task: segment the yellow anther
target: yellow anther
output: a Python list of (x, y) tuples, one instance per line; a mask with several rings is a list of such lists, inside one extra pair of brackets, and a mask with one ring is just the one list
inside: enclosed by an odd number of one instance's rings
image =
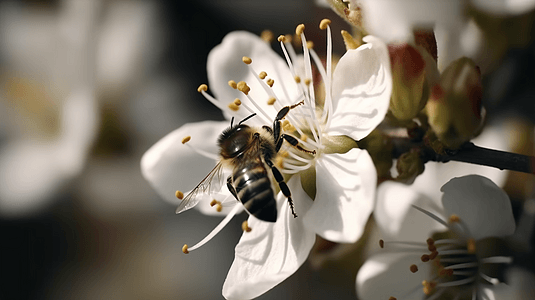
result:
[(191, 136), (187, 136), (182, 139), (182, 144), (184, 144), (190, 141), (191, 140)]
[(212, 207), (216, 205), (219, 201), (218, 201), (214, 199), (210, 202), (210, 206), (212, 206)]
[(456, 223), (460, 222), (460, 217), (454, 214), (452, 214), (449, 218), (449, 223)]
[(433, 282), (427, 282), (429, 281), (425, 280), (422, 282), (423, 288), (423, 292), (427, 295), (428, 295), (432, 294), (433, 290), (436, 285), (437, 284), (432, 281)]
[(283, 130), (287, 132), (292, 132), (296, 131), (296, 128), (287, 120), (286, 119), (283, 123)]
[(248, 65), (252, 63), (252, 59), (250, 57), (244, 56), (243, 55), (242, 60), (243, 62)]
[(246, 95), (248, 95), (249, 91), (250, 91), (250, 87), (243, 81), (241, 81), (237, 83), (237, 89), (242, 92)]
[(384, 248), (384, 240), (380, 239), (379, 242), (379, 244), (380, 248)]
[(268, 43), (271, 43), (273, 41), (274, 35), (272, 31), (268, 30), (264, 30), (263, 32), (262, 30), (261, 36), (260, 34), (261, 39)]
[(279, 38), (278, 36), (277, 41), (285, 43), (283, 42), (286, 42), (286, 39), (285, 35), (279, 35)]
[(416, 273), (418, 271), (418, 267), (414, 264), (413, 263), (410, 267), (410, 271), (413, 273)]
[(472, 238), (467, 241), (467, 249), (470, 254), (474, 254), (476, 251), (476, 243), (474, 239)]
[(331, 24), (331, 20), (329, 19), (325, 19), (321, 20), (319, 27), (322, 31), (323, 30), (327, 29), (327, 26)]
[(347, 50), (357, 49), (359, 47), (359, 43), (356, 42), (349, 32), (345, 31), (346, 30), (341, 30), (341, 34), (342, 36)]
[(216, 206), (216, 210), (217, 212), (221, 212), (223, 208), (222, 204), (221, 203), (217, 203)]
[(309, 138), (304, 134), (300, 136), (300, 138), (303, 142), (307, 142), (305, 141)]
[(301, 35), (303, 32), (305, 28), (304, 24), (299, 24), (296, 28), (295, 32), (297, 35)]
[(267, 100), (267, 104), (269, 105), (273, 105), (276, 101), (276, 98), (272, 97), (271, 97)]
[(261, 73), (260, 71), (259, 78), (263, 80), (264, 79), (266, 78), (267, 74), (265, 71), (262, 71)]
[(314, 45), (315, 44), (311, 41), (307, 41), (307, 49), (312, 49)]
[(242, 230), (245, 232), (249, 232), (253, 229), (248, 226), (248, 222), (246, 219), (244, 222), (243, 220), (242, 226)]
[(201, 84), (198, 88), (197, 90), (199, 93), (206, 92), (208, 88), (206, 84)]
[(294, 78), (294, 79), (296, 83), (300, 83), (301, 82), (301, 78), (300, 77), (296, 75)]
[(286, 36), (285, 34), (284, 41), (285, 42), (291, 43), (293, 39), (293, 36), (289, 34), (287, 34)]
[[(278, 167), (280, 169), (284, 169), (284, 161), (283, 156), (279, 155), (275, 158), (275, 162), (274, 162), (277, 168)], [(279, 153), (280, 155), (280, 152)]]
[(177, 198), (181, 200), (182, 200), (184, 196), (183, 192), (182, 192), (178, 190), (175, 192), (176, 199)]
[(311, 79), (307, 78), (304, 80), (304, 82), (308, 87), (310, 85), (311, 81)]
[(238, 98), (236, 98), (233, 103), (238, 106), (240, 106), (242, 103), (240, 99)]
[(228, 80), (228, 84), (231, 88), (236, 89), (237, 89), (237, 85), (235, 81), (234, 80), (230, 80), (229, 82)]
[(267, 78), (266, 84), (267, 82), (268, 86), (272, 87), (274, 83), (274, 80), (270, 78), (268, 80)]
[(188, 249), (188, 245), (186, 244), (182, 247), (182, 251), (184, 254), (188, 254), (189, 253)]
[(239, 110), (239, 106), (234, 103), (230, 103), (229, 105), (228, 103), (228, 108), (233, 111), (237, 111)]

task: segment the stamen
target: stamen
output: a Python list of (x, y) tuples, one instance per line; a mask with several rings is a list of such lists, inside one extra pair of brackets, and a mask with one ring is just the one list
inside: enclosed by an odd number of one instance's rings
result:
[(237, 89), (237, 84), (234, 80), (230, 80), (229, 82), (228, 80), (228, 84), (231, 88), (236, 89)]
[(314, 45), (315, 44), (311, 41), (307, 41), (306, 43), (307, 49), (312, 49)]
[[(208, 88), (206, 84), (202, 84), (198, 87), (197, 91), (201, 93), (205, 98), (222, 111), (226, 110), (225, 109), (225, 108), (218, 100), (214, 98), (206, 92)], [(230, 82), (229, 83), (230, 85)]]
[(189, 253), (188, 249), (188, 245), (186, 244), (182, 247), (182, 251), (184, 254), (188, 254)]
[(271, 88), (272, 86), (273, 88), (274, 80), (270, 78), (269, 79), (268, 78), (266, 82)]
[(238, 106), (234, 103), (230, 103), (228, 106), (229, 109), (233, 111), (237, 111), (239, 110), (239, 106)]
[(306, 78), (304, 81), (305, 85), (309, 86), (311, 83), (311, 79), (310, 78)]
[(212, 207), (216, 205), (216, 204), (220, 202), (215, 199), (214, 199), (210, 202), (210, 206), (212, 206)]
[(443, 220), (441, 219), (436, 215), (424, 209), (414, 205), (412, 205), (412, 207), (427, 215), (441, 224), (442, 224), (448, 228), (449, 228), (448, 224)]
[(447, 287), (458, 286), (462, 285), (475, 281), (475, 277), (469, 277), (469, 278), (453, 281), (448, 282), (440, 283), (435, 286), (439, 287)]
[(252, 63), (252, 59), (250, 57), (244, 56), (243, 55), (242, 60), (243, 62), (248, 65)]
[(380, 248), (384, 248), (384, 240), (380, 239), (379, 242), (379, 244)]
[(276, 102), (276, 98), (272, 97), (270, 97), (267, 102), (268, 105), (272, 105)]
[(452, 214), (449, 218), (448, 222), (451, 223), (459, 223), (460, 221), (460, 217), (454, 214)]
[(242, 230), (245, 232), (251, 232), (252, 228), (251, 229), (248, 225), (248, 221), (246, 219), (244, 222), (243, 220), (242, 226)]
[(265, 71), (261, 71), (259, 74), (259, 78), (263, 80), (264, 79), (266, 78), (267, 74)]
[(359, 47), (358, 43), (354, 40), (350, 33), (344, 30), (341, 30), (341, 34), (342, 36), (347, 50), (357, 49)]
[(414, 264), (413, 263), (410, 267), (410, 271), (413, 273), (416, 273), (418, 271), (418, 267)]
[(279, 38), (278, 36), (277, 41), (282, 43), (286, 42), (286, 40), (285, 35), (279, 35)]
[(492, 257), (482, 258), (480, 261), (485, 264), (488, 263), (504, 263), (508, 264), (512, 263), (513, 259), (512, 257), (499, 256), (496, 256)]
[(476, 243), (474, 239), (472, 238), (467, 241), (467, 247), (468, 253), (473, 254), (476, 252)]
[(182, 192), (178, 190), (175, 192), (175, 197), (181, 200), (185, 197), (184, 196), (183, 192)]
[(422, 282), (423, 288), (423, 292), (428, 296), (433, 292), (436, 285), (437, 285), (436, 282), (432, 281), (429, 281), (425, 280)]
[(238, 106), (240, 106), (242, 104), (240, 99), (238, 98), (236, 98), (233, 103)]
[(187, 254), (190, 251), (196, 250), (197, 249), (205, 244), (209, 241), (216, 235), (227, 225), (237, 212), (241, 209), (241, 205), (237, 204), (236, 204), (232, 210), (229, 213), (209, 234), (198, 243), (189, 249), (187, 245), (186, 244), (183, 248), (183, 252)]
[(301, 81), (300, 77), (296, 75), (294, 78), (294, 79), (296, 83), (300, 83)]
[(272, 31), (268, 30), (264, 30), (263, 32), (262, 30), (261, 36), (260, 34), (261, 39), (268, 43), (271, 43), (273, 41), (274, 35)]
[(191, 140), (191, 136), (187, 136), (183, 138), (181, 142), (183, 143), (181, 144), (185, 144)]

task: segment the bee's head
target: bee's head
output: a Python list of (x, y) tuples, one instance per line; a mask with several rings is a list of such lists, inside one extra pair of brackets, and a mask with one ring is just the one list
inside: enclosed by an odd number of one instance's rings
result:
[(218, 140), (218, 145), (220, 149), (220, 155), (224, 158), (232, 158), (236, 157), (244, 152), (250, 144), (253, 136), (254, 131), (248, 125), (242, 124), (230, 127), (223, 131)]

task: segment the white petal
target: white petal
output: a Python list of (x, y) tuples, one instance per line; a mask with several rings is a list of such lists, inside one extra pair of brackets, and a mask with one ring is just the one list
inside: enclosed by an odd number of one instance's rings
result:
[[(243, 31), (237, 31), (227, 34), (220, 45), (215, 47), (208, 56), (207, 65), (209, 88), (220, 101), (226, 102), (225, 106), (236, 98), (240, 98), (245, 104), (250, 103), (244, 94), (229, 87), (228, 81), (232, 79), (236, 82), (245, 81), (252, 90), (248, 93), (255, 101), (270, 117), (270, 121), (274, 118), (277, 112), (273, 106), (267, 105), (268, 95), (255, 77), (248, 69), (247, 65), (242, 62), (242, 56), (249, 56), (253, 61), (251, 65), (257, 74), (263, 71), (267, 72), (269, 78), (274, 79), (273, 90), (278, 97), (286, 101), (284, 106), (299, 100), (297, 86), (285, 61), (271, 49), (269, 45), (257, 36), (251, 33)], [(227, 107), (224, 112), (226, 116), (234, 115), (238, 118), (247, 116), (249, 113), (242, 107), (238, 113), (230, 111)], [(253, 122), (260, 118), (253, 118)], [(247, 104), (253, 109), (253, 105)]]
[(481, 10), (490, 14), (501, 16), (513, 15), (517, 15), (529, 12), (535, 8), (535, 0), (471, 0), (471, 2), (476, 8)]
[[(293, 274), (305, 261), (315, 241), (315, 234), (304, 226), (301, 217), (293, 218), (285, 198), (280, 192), (277, 198), (278, 204), (278, 220), (274, 223), (266, 222), (250, 217), (248, 222), (253, 231), (243, 234), (236, 248), (236, 255), (223, 287), (223, 294), (226, 299), (249, 299), (259, 296), (272, 288)], [(313, 202), (302, 189), (292, 190), (296, 212), (301, 215), (305, 214)], [(299, 176), (295, 176), (290, 180), (291, 186), (300, 186)]]
[(360, 0), (359, 3), (362, 9), (365, 27), (370, 33), (383, 39), (387, 42), (398, 41), (410, 41), (412, 38), (412, 31), (414, 27), (421, 28), (433, 28), (435, 24), (452, 25), (463, 21), (464, 1), (456, 0), (427, 0), (423, 1), (417, 0)]
[(335, 242), (353, 243), (359, 239), (363, 232), (364, 227), (374, 206), (374, 201), (376, 185), (376, 171), (370, 156), (366, 150), (353, 149), (344, 154), (330, 154), (320, 157), (316, 163), (316, 196), (313, 206), (304, 218), (306, 226), (327, 240)]
[(330, 135), (347, 135), (358, 141), (366, 136), (383, 120), (389, 106), (392, 89), (392, 79), (389, 56), (385, 43), (374, 37), (368, 36), (363, 39), (368, 43), (354, 50), (348, 50), (340, 60), (334, 72), (332, 91), (334, 112), (331, 118), (331, 125), (327, 130)]
[(180, 190), (184, 192), (191, 190), (213, 169), (217, 162), (199, 154), (186, 145), (182, 143), (182, 139), (187, 136), (191, 136), (191, 140), (188, 142), (192, 147), (197, 148), (212, 154), (216, 155), (218, 151), (217, 146), (217, 138), (225, 128), (230, 124), (226, 121), (222, 122), (207, 121), (196, 123), (189, 123), (170, 133), (155, 144), (144, 154), (141, 160), (141, 170), (144, 177), (164, 200), (177, 206), (179, 201), (175, 196), (175, 191)]
[(417, 264), (419, 260), (419, 255), (415, 254), (397, 253), (382, 253), (371, 257), (366, 261), (357, 274), (356, 283), (356, 288), (359, 299), (364, 300), (389, 299), (389, 297), (396, 297), (397, 299), (416, 300), (424, 299), (424, 295), (422, 289), (422, 281), (430, 278), (431, 264), (420, 264), (418, 272), (412, 273), (409, 268), (411, 264)]
[(444, 193), (442, 200), (447, 218), (452, 214), (458, 215), (468, 228), (472, 237), (477, 240), (488, 237), (501, 237), (511, 235), (515, 229), (515, 223), (512, 212), (511, 204), (508, 195), (489, 179), (478, 175), (470, 175), (452, 179), (441, 188)]
[(385, 239), (406, 241), (423, 242), (436, 230), (445, 229), (444, 226), (435, 221), (431, 218), (412, 207), (414, 205), (432, 211), (437, 211), (436, 205), (433, 205), (432, 200), (414, 190), (409, 186), (398, 182), (386, 181), (379, 186), (377, 193), (377, 203), (374, 212), (374, 216), (378, 226), (382, 230)]
[(487, 291), (488, 295), (491, 292), (495, 299), (502, 300), (516, 300), (531, 299), (535, 293), (535, 275), (531, 272), (525, 269), (517, 267), (513, 267), (506, 271), (506, 283), (501, 283), (497, 285), (492, 287), (491, 291)]

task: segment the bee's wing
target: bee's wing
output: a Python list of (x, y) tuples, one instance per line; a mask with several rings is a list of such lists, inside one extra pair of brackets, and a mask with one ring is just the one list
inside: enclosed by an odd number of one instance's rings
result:
[(200, 195), (213, 190), (220, 189), (222, 181), (222, 164), (220, 161), (209, 174), (182, 200), (176, 210), (177, 214), (181, 212), (189, 209), (195, 206), (201, 199)]

